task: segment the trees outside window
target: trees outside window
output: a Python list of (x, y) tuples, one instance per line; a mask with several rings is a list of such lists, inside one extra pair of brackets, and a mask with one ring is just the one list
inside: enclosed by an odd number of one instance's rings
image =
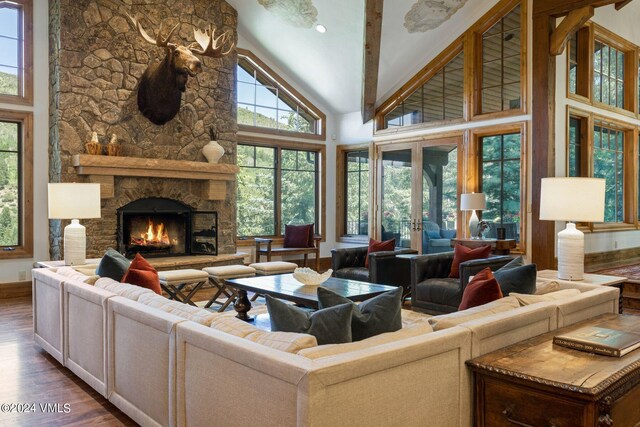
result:
[(0, 246), (5, 247), (12, 247), (20, 245), (20, 237), (19, 232), (21, 220), (20, 209), (21, 204), (19, 167), (21, 158), (21, 124), (12, 122), (0, 121), (0, 205), (2, 208), (0, 211)]
[(344, 191), (345, 207), (345, 214), (344, 212), (345, 223), (344, 227), (346, 235), (353, 236), (361, 235), (364, 236), (368, 235), (369, 188), (369, 155), (368, 150), (363, 150), (359, 151), (353, 151), (344, 153), (344, 159), (346, 175), (346, 179)]

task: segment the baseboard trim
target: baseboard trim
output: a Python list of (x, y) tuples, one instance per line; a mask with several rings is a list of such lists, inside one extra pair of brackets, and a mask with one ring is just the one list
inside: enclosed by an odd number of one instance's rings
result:
[(585, 254), (585, 271), (590, 272), (611, 268), (613, 268), (636, 263), (640, 263), (640, 247), (635, 247), (633, 248), (622, 249), (611, 251), (601, 252), (597, 252)]
[(0, 299), (5, 299), (23, 297), (30, 297), (32, 294), (32, 285), (31, 281), (23, 281), (19, 282), (14, 282), (0, 283)]

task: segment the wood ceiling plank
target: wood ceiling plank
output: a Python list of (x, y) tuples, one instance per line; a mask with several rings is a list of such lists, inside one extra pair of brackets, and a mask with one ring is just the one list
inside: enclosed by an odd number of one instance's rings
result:
[(627, 0), (625, 1), (620, 1), (615, 4), (615, 9), (618, 10), (622, 9), (625, 6), (631, 2), (631, 0)]
[(363, 59), (362, 98), (362, 112), (363, 124), (374, 118), (375, 114), (375, 105), (377, 94), (379, 64), (381, 40), (382, 20), (383, 6), (384, 0), (365, 0), (364, 50)]
[(562, 1), (554, 0), (535, 0), (533, 3), (533, 16), (546, 15), (550, 15), (556, 17), (562, 16), (567, 14), (574, 10), (587, 6), (598, 7), (614, 4), (621, 3), (621, 0), (566, 0)]
[(563, 20), (554, 31), (551, 36), (550, 45), (550, 53), (555, 56), (559, 55), (563, 52), (569, 38), (594, 15), (594, 6), (585, 6), (581, 8), (571, 11)]

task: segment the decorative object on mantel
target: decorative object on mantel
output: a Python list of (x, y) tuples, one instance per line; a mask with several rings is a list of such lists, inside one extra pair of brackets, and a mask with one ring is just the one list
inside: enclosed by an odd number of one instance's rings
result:
[(209, 127), (209, 132), (211, 140), (202, 148), (202, 152), (205, 157), (209, 163), (217, 164), (220, 159), (225, 153), (225, 149), (217, 142), (216, 137), (217, 135), (213, 127)]
[(65, 265), (82, 265), (86, 263), (86, 228), (79, 223), (79, 219), (92, 218), (100, 218), (101, 214), (100, 184), (88, 183), (48, 183), (48, 219), (72, 219), (71, 223), (64, 228), (64, 259)]
[(321, 274), (310, 268), (304, 267), (298, 268), (294, 269), (293, 278), (299, 282), (305, 285), (310, 286), (319, 286), (331, 277), (333, 270), (331, 269), (327, 270), (326, 272)]
[(101, 155), (102, 153), (102, 146), (99, 141), (98, 138), (97, 132), (92, 132), (92, 134), (91, 141), (85, 144), (85, 148), (88, 154), (95, 155)]
[(202, 62), (194, 54), (216, 58), (220, 58), (230, 53), (235, 45), (233, 41), (227, 50), (223, 52), (223, 48), (231, 40), (232, 34), (227, 31), (216, 37), (216, 28), (210, 25), (208, 29), (204, 31), (194, 28), (194, 37), (196, 41), (188, 46), (179, 46), (169, 41), (180, 24), (175, 25), (170, 31), (166, 37), (162, 36), (162, 21), (155, 38), (150, 37), (142, 27), (139, 21), (130, 15), (127, 15), (144, 40), (166, 50), (165, 58), (160, 62), (153, 63), (145, 71), (140, 80), (137, 99), (139, 109), (146, 118), (156, 125), (162, 125), (174, 118), (180, 108), (182, 94), (186, 89), (186, 84), (189, 76), (194, 77), (202, 70)]
[(107, 150), (107, 155), (110, 156), (120, 156), (121, 154), (121, 145), (118, 141), (116, 134), (112, 134), (110, 141), (106, 146)]

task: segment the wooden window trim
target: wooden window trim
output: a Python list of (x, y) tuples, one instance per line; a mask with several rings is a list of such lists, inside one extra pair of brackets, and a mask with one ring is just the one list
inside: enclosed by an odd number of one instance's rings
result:
[(22, 77), (23, 83), (21, 92), (17, 95), (0, 94), (0, 103), (23, 105), (33, 106), (33, 7), (32, 0), (14, 0), (8, 1), (4, 0), (0, 0), (0, 5), (5, 4), (17, 5), (22, 10), (23, 22), (22, 32), (23, 36), (23, 47), (22, 52), (19, 52), (19, 66), (24, 67), (19, 72), (19, 77)]
[(22, 214), (21, 245), (13, 247), (15, 250), (8, 251), (0, 250), (0, 260), (8, 259), (27, 258), (33, 257), (33, 113), (24, 111), (4, 110), (0, 110), (0, 119), (8, 121), (19, 122), (22, 126), (22, 137), (21, 170), (22, 185), (18, 187), (22, 197), (21, 216)]
[[(496, 5), (488, 12), (474, 25), (471, 40), (473, 44), (473, 66), (470, 77), (472, 81), (472, 96), (470, 101), (471, 121), (487, 120), (522, 115), (527, 113), (527, 89), (528, 85), (527, 74), (528, 15), (528, 0), (503, 0)], [(520, 22), (521, 40), (520, 63), (520, 108), (496, 112), (482, 113), (481, 108), (482, 60), (482, 35), (518, 5), (520, 5)]]
[(570, 92), (569, 78), (570, 60), (570, 56), (569, 51), (570, 47), (567, 43), (566, 68), (566, 97), (581, 102), (590, 103), (592, 98), (592, 87), (593, 79), (592, 75), (593, 53), (593, 24), (590, 22), (577, 31), (577, 59), (576, 94)]
[(245, 49), (237, 48), (238, 55), (246, 57), (252, 62), (263, 72), (288, 92), (287, 94), (309, 110), (312, 114), (317, 116), (316, 118), (320, 123), (320, 134), (314, 134), (253, 126), (238, 124), (238, 130), (241, 131), (291, 137), (315, 140), (326, 140), (326, 115), (282, 78), (266, 64), (250, 51)]
[[(238, 134), (238, 144), (247, 144), (268, 147), (276, 147), (282, 149), (306, 150), (318, 152), (320, 158), (319, 167), (319, 186), (318, 190), (319, 202), (319, 222), (318, 226), (319, 234), (322, 243), (326, 241), (326, 146), (321, 144), (292, 141), (242, 134)], [(244, 239), (237, 238), (237, 246), (241, 247), (250, 246), (255, 246), (254, 236)], [(272, 239), (275, 245), (282, 245), (285, 237), (278, 234), (273, 236), (259, 236), (259, 237)], [(280, 208), (276, 207), (278, 213)]]
[(566, 145), (565, 150), (568, 164), (569, 117), (574, 116), (585, 120), (587, 128), (584, 139), (584, 146), (586, 154), (581, 154), (587, 157), (582, 164), (587, 166), (583, 170), (582, 176), (592, 177), (594, 164), (593, 154), (594, 140), (593, 133), (595, 125), (599, 122), (602, 126), (623, 131), (625, 135), (624, 181), (623, 185), (624, 203), (624, 223), (579, 223), (578, 228), (584, 232), (600, 232), (623, 231), (640, 229), (639, 213), (637, 208), (638, 198), (638, 135), (639, 127), (619, 120), (573, 107), (567, 105)]
[[(481, 184), (480, 151), (480, 142), (481, 138), (491, 136), (496, 136), (515, 133), (519, 133), (521, 138), (520, 157), (520, 165), (521, 169), (520, 174), (521, 179), (520, 184), (520, 192), (521, 204), (520, 209), (522, 213), (520, 224), (520, 241), (512, 252), (514, 253), (525, 254), (527, 245), (527, 208), (528, 194), (527, 190), (528, 178), (528, 155), (527, 130), (528, 126), (527, 122), (516, 122), (504, 124), (484, 127), (470, 130), (468, 136), (469, 148), (465, 159), (467, 163), (464, 167), (467, 179), (463, 184), (462, 193), (479, 192)], [(462, 220), (463, 225), (469, 222), (470, 213), (464, 213)]]
[[(345, 222), (345, 210), (346, 202), (345, 195), (346, 175), (347, 171), (345, 167), (344, 158), (346, 154), (350, 152), (367, 150), (369, 154), (369, 190), (371, 190), (373, 183), (373, 175), (372, 171), (373, 167), (373, 144), (354, 144), (352, 145), (340, 145), (336, 146), (336, 232), (337, 242), (367, 244), (368, 242), (368, 236), (347, 236), (344, 224)], [(372, 218), (372, 203), (369, 203), (369, 218)], [(369, 220), (369, 226), (368, 235), (371, 235), (372, 224)], [(369, 191), (371, 201), (371, 191)]]

